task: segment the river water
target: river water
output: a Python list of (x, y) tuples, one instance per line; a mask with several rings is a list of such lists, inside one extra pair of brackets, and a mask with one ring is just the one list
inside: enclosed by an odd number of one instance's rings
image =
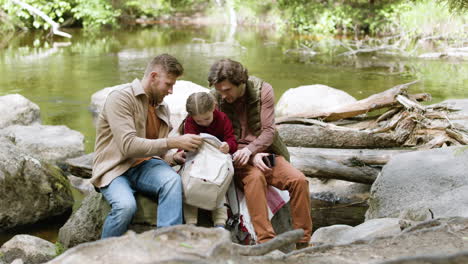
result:
[[(91, 114), (88, 109), (91, 95), (102, 88), (128, 82), (141, 77), (147, 62), (154, 56), (161, 53), (169, 53), (175, 55), (185, 67), (185, 73), (182, 78), (206, 87), (209, 66), (218, 59), (228, 57), (242, 62), (249, 70), (250, 74), (260, 77), (273, 85), (277, 101), (287, 89), (303, 85), (322, 84), (343, 90), (359, 100), (397, 85), (419, 79), (419, 83), (411, 87), (410, 93), (428, 92), (433, 96), (433, 103), (452, 98), (468, 98), (468, 63), (460, 60), (433, 60), (411, 59), (386, 55), (373, 54), (369, 56), (349, 57), (339, 55), (348, 50), (338, 43), (348, 40), (323, 39), (279, 33), (263, 29), (238, 28), (234, 34), (222, 26), (199, 27), (158, 25), (151, 27), (89, 33), (77, 29), (67, 31), (73, 35), (72, 39), (59, 38), (47, 39), (43, 33), (35, 32), (22, 33), (8, 40), (4, 36), (0, 42), (0, 95), (19, 93), (40, 106), (43, 125), (65, 125), (84, 134), (86, 152), (93, 152), (95, 133)], [(54, 224), (46, 235), (34, 234), (54, 241), (58, 224)], [(314, 56), (307, 52), (294, 52), (305, 45), (318, 53)], [(7, 238), (0, 234), (0, 244)], [(24, 231), (30, 233), (35, 228)], [(15, 234), (15, 229), (7, 237)]]

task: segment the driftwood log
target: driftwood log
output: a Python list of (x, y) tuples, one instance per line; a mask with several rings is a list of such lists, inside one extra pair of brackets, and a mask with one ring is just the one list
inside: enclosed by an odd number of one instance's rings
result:
[[(452, 113), (456, 110), (444, 105), (423, 106), (417, 100), (429, 100), (431, 96), (426, 94), (408, 95), (406, 90), (415, 81), (407, 84), (399, 85), (388, 90), (359, 101), (339, 107), (331, 111), (318, 113), (304, 113), (292, 116), (277, 118), (278, 129), (287, 146), (339, 148), (381, 148), (412, 147), (420, 149), (468, 144), (468, 128), (455, 124), (450, 120), (459, 119), (468, 119), (467, 116)], [(363, 114), (383, 108), (389, 108), (383, 114), (363, 117)], [(324, 121), (334, 121), (332, 124)]]
[[(333, 110), (328, 112), (310, 113), (301, 113), (296, 115), (278, 119), (277, 122), (281, 123), (287, 121), (290, 117), (297, 118), (320, 118), (326, 121), (333, 121), (348, 118), (367, 113), (371, 111), (395, 105), (396, 104), (395, 97), (401, 94), (406, 94), (407, 90), (409, 86), (418, 82), (419, 81), (414, 81), (409, 83), (396, 86), (390, 89), (378, 94), (373, 95), (365, 99), (349, 104), (344, 105)], [(431, 97), (423, 94), (422, 98), (427, 99)]]

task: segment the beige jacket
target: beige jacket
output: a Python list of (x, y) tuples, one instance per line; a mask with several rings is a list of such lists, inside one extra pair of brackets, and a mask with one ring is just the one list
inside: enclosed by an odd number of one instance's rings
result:
[(132, 165), (135, 161), (135, 158), (155, 156), (156, 158), (163, 157), (168, 163), (173, 163), (172, 153), (168, 153), (167, 137), (172, 128), (169, 118), (170, 116), (169, 109), (166, 103), (162, 103), (155, 108), (156, 115), (162, 120), (158, 140), (146, 139), (146, 128), (147, 112), (149, 99), (144, 91), (140, 81), (136, 79), (131, 83), (125, 84), (119, 86), (109, 94), (102, 110), (98, 117), (96, 127), (95, 156), (93, 162), (93, 169), (91, 183), (97, 187), (103, 187), (108, 185), (112, 180), (126, 172)]

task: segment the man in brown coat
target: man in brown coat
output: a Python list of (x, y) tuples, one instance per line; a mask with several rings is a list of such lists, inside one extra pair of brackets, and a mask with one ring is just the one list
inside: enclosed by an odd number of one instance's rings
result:
[(135, 192), (142, 192), (158, 201), (157, 218), (157, 226), (160, 227), (183, 224), (182, 207), (182, 188), (180, 176), (168, 164), (185, 162), (183, 152), (169, 152), (170, 149), (196, 150), (202, 142), (201, 137), (189, 134), (177, 137), (168, 138), (168, 133), (172, 128), (169, 118), (170, 114), (168, 107), (163, 101), (165, 96), (172, 93), (173, 86), (178, 78), (183, 72), (183, 66), (172, 56), (165, 53), (156, 57), (148, 64), (142, 80), (135, 79), (132, 83), (121, 85), (110, 93), (98, 118), (96, 132), (95, 156), (93, 164), (93, 175), (91, 179), (92, 184), (99, 189), (111, 206), (111, 210), (106, 219), (103, 227), (102, 238), (119, 236), (126, 232), (136, 210)]

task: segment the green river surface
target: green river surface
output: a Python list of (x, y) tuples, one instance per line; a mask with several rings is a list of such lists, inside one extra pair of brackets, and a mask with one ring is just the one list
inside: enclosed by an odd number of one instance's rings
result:
[[(419, 79), (419, 83), (411, 86), (410, 93), (431, 93), (434, 103), (453, 98), (468, 98), (468, 63), (461, 60), (447, 59), (427, 60), (375, 54), (355, 57), (339, 56), (348, 49), (338, 43), (349, 41), (345, 39), (320, 39), (290, 34), (280, 34), (274, 31), (263, 29), (238, 28), (234, 35), (222, 26), (212, 26), (206, 27), (157, 25), (157, 26), (93, 33), (87, 33), (78, 29), (66, 30), (74, 36), (70, 39), (55, 37), (53, 41), (47, 39), (44, 33), (36, 32), (17, 33), (13, 38), (3, 36), (0, 40), (0, 95), (19, 93), (40, 106), (43, 125), (65, 125), (84, 134), (86, 153), (93, 151), (95, 135), (92, 115), (89, 110), (90, 100), (92, 94), (106, 87), (128, 82), (141, 77), (147, 62), (158, 53), (169, 53), (176, 56), (185, 67), (185, 73), (181, 79), (190, 81), (206, 87), (209, 66), (218, 59), (228, 57), (241, 62), (248, 68), (249, 73), (268, 81), (274, 88), (277, 101), (287, 89), (303, 85), (324, 84), (345, 91), (358, 99), (362, 99), (400, 84)], [(32, 226), (15, 229), (0, 235), (0, 245), (15, 234), (28, 233), (54, 241), (59, 227), (63, 224), (64, 219), (58, 219)], [(293, 51), (305, 44), (318, 53), (314, 56)], [(82, 197), (76, 193), (77, 200), (75, 209)]]

